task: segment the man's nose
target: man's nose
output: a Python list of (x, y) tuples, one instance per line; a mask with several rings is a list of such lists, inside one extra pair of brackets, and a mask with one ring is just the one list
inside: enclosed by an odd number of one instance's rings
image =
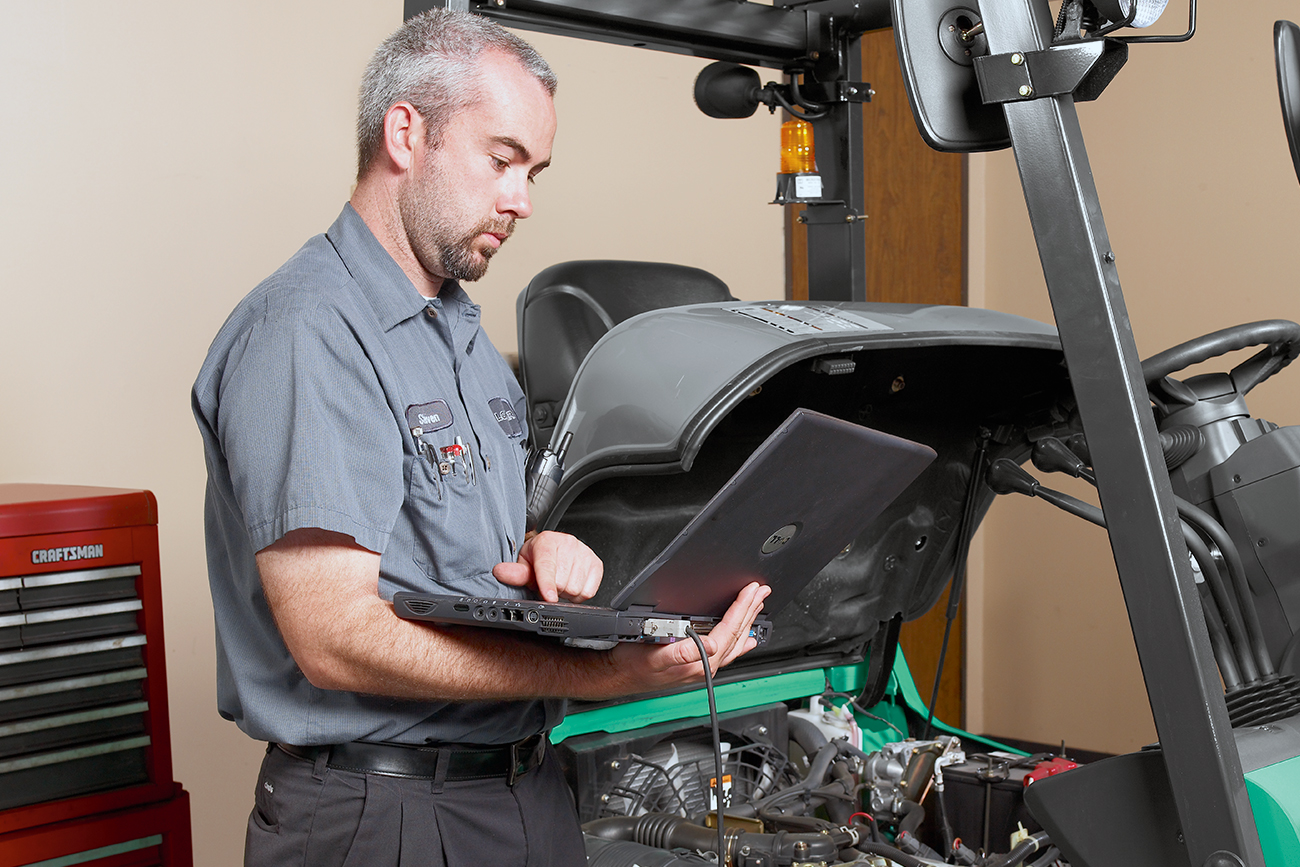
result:
[(521, 173), (517, 178), (512, 176), (507, 181), (498, 200), (497, 209), (499, 213), (512, 215), (519, 219), (527, 218), (532, 212), (528, 176)]

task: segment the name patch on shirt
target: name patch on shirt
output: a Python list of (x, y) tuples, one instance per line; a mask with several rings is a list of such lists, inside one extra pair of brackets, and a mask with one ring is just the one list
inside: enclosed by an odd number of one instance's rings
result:
[(513, 438), (517, 438), (523, 435), (523, 429), (511, 403), (504, 398), (498, 397), (488, 400), (489, 408), (497, 422), (507, 436)]
[(417, 439), (424, 434), (450, 427), (453, 423), (452, 413), (448, 404), (445, 400), (440, 399), (427, 403), (409, 406), (406, 411), (406, 417), (412, 433)]

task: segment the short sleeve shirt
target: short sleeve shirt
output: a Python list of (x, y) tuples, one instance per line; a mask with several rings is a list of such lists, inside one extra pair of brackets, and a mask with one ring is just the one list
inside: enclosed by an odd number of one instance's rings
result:
[[(209, 469), (205, 513), (209, 576), (216, 620), (219, 711), (256, 739), (304, 745), (366, 740), (492, 744), (518, 740), (560, 721), (562, 701), (430, 703), (319, 689), (309, 684), (285, 647), (263, 595), (254, 555), (294, 529), (317, 528), (350, 535), (360, 546), (380, 554), (379, 595), (388, 600), (398, 590), (519, 597), (523, 591), (500, 583), (490, 574), (494, 564), (515, 560), (524, 535), (526, 434), (522, 390), (480, 327), (480, 309), (450, 280), (434, 300), (422, 297), (349, 204), (326, 234), (311, 238), (288, 262), (241, 301), (219, 332), (195, 383), (192, 399)], [(330, 594), (328, 582), (312, 591)]]

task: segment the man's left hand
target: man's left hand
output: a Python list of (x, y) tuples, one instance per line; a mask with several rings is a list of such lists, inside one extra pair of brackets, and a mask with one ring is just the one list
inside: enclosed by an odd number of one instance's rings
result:
[(562, 598), (568, 601), (581, 602), (591, 598), (598, 590), (603, 573), (603, 564), (591, 549), (572, 535), (550, 531), (544, 531), (524, 541), (520, 549), (517, 562), (497, 564), (492, 573), (501, 583), (521, 587), (532, 586), (544, 601), (555, 602)]

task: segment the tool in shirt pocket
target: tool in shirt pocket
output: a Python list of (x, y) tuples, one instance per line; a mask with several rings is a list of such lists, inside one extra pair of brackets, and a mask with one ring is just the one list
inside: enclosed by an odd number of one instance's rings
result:
[[(455, 467), (455, 461), (462, 456), (455, 453), (444, 454), (445, 448), (438, 445), (438, 438), (433, 435), (452, 426), (455, 421), (448, 402), (442, 399), (437, 399), (429, 402), (407, 406), (406, 417), (417, 452), (424, 457), (437, 472), (438, 477), (450, 475)], [(441, 500), (441, 483), (436, 486)]]

